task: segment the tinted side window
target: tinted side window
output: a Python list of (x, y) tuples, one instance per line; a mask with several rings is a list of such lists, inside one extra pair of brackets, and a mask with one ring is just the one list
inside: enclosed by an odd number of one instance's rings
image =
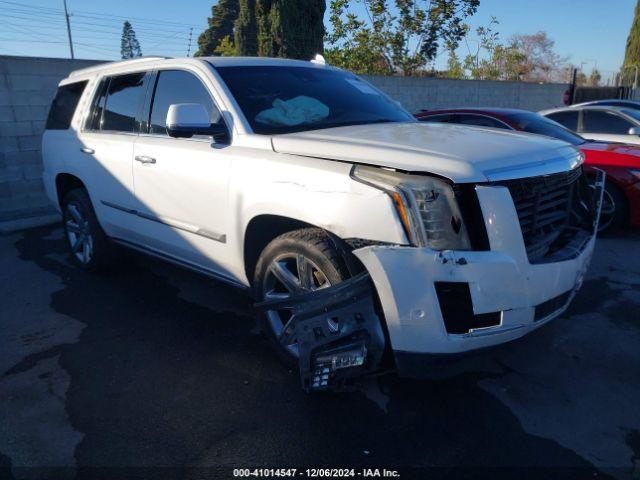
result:
[(173, 104), (188, 103), (195, 103), (203, 105), (209, 114), (213, 125), (222, 121), (221, 116), (214, 104), (209, 92), (199, 79), (194, 75), (185, 71), (176, 71), (168, 70), (159, 72), (154, 95), (150, 118), (150, 133), (163, 135), (167, 135), (166, 128), (166, 120), (169, 107)]
[(579, 111), (563, 111), (561, 112), (557, 112), (546, 115), (549, 118), (559, 123), (570, 130), (575, 131), (578, 129), (578, 121)]
[(69, 128), (78, 103), (88, 81), (84, 81), (65, 85), (59, 87), (50, 109), (45, 128), (49, 130), (64, 130)]
[(631, 123), (617, 115), (602, 111), (590, 110), (585, 110), (583, 113), (583, 131), (589, 133), (620, 134), (628, 134), (629, 129), (633, 127)]
[(133, 132), (137, 131), (136, 120), (146, 92), (145, 76), (145, 72), (116, 76), (112, 77), (108, 87), (106, 103), (102, 117), (101, 131)]
[(484, 116), (479, 115), (467, 114), (460, 114), (456, 116), (456, 123), (475, 126), (483, 126), (487, 127), (507, 129), (507, 127), (502, 123), (492, 118)]

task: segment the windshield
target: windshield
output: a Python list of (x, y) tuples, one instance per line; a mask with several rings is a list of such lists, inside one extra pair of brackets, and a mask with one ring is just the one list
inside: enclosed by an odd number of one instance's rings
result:
[(527, 132), (552, 137), (569, 143), (575, 146), (585, 143), (585, 139), (569, 130), (555, 121), (535, 113), (517, 113), (509, 116), (510, 121), (516, 125), (518, 129)]
[(228, 87), (254, 132), (258, 134), (281, 134), (343, 126), (389, 122), (416, 122), (412, 116), (369, 84), (350, 73), (344, 71), (318, 67), (248, 66), (214, 67)]

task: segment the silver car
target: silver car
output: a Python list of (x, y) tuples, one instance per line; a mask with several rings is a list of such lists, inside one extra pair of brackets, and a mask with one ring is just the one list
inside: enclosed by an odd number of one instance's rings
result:
[(578, 133), (582, 136), (589, 139), (611, 142), (619, 142), (633, 144), (640, 144), (640, 110), (607, 106), (575, 105), (571, 107), (545, 110), (539, 113)]

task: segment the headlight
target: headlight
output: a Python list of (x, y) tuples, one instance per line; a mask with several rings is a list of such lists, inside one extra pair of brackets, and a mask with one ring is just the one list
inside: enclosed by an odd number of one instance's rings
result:
[(353, 168), (351, 175), (354, 179), (382, 190), (389, 194), (397, 211), (407, 236), (412, 244), (416, 246), (426, 246), (438, 250), (471, 250), (471, 245), (467, 230), (452, 188), (448, 183), (434, 177), (418, 175), (408, 175), (380, 168), (358, 165)]

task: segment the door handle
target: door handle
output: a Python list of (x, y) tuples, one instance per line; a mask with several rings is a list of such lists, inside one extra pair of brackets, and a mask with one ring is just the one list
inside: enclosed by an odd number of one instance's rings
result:
[(95, 152), (95, 150), (91, 148), (87, 147), (83, 147), (79, 150), (83, 153), (90, 154), (94, 154)]
[(135, 156), (135, 160), (143, 164), (154, 164), (156, 163), (156, 159), (152, 157), (146, 156)]

